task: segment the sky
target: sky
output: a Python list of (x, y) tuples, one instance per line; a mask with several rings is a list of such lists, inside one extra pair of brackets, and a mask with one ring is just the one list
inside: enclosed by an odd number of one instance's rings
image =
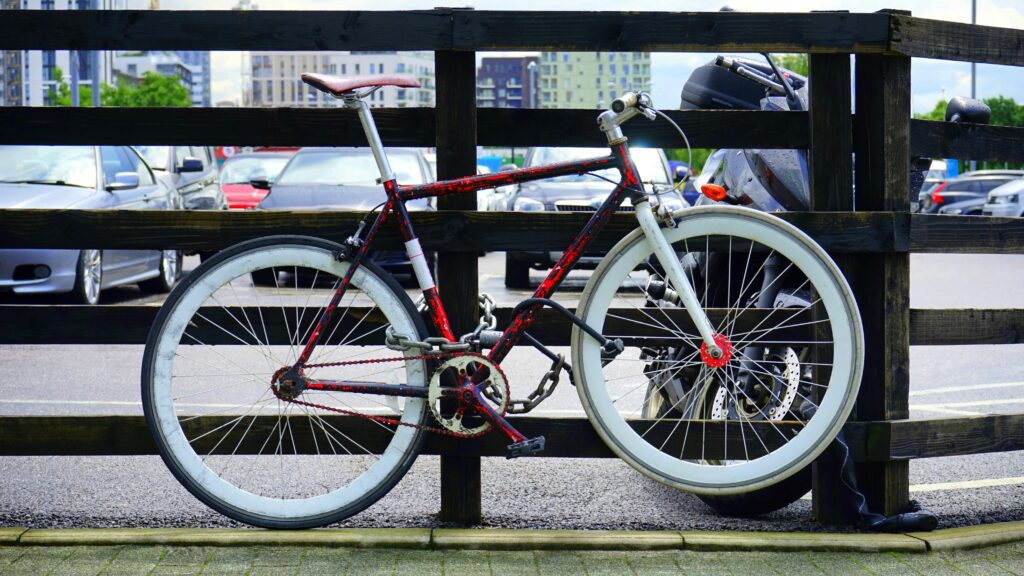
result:
[[(914, 16), (948, 21), (971, 22), (971, 0), (792, 0), (777, 3), (760, 0), (689, 0), (667, 3), (663, 0), (632, 0), (626, 4), (616, 0), (255, 0), (262, 10), (388, 10), (429, 9), (439, 5), (470, 7), (481, 10), (551, 10), (612, 11), (626, 9), (633, 11), (716, 11), (726, 3), (737, 11), (758, 12), (808, 12), (812, 10), (843, 10), (865, 13), (887, 8), (910, 10)], [(959, 95), (970, 96), (970, 64), (937, 60), (914, 59), (912, 65), (912, 111), (918, 113), (930, 111), (940, 99)], [(652, 97), (658, 108), (669, 109), (678, 107), (680, 90), (693, 69), (711, 60), (714, 54), (678, 53), (653, 53), (652, 58)], [(977, 65), (977, 96), (981, 98), (1003, 95), (1024, 104), (1024, 68), (992, 65)], [(241, 92), (241, 55), (237, 52), (215, 52), (212, 56), (212, 94), (215, 101), (224, 99), (239, 100)], [(1023, 29), (1024, 25), (1024, 0), (977, 0), (977, 24)], [(161, 8), (178, 10), (230, 9), (238, 0), (161, 0)], [(148, 7), (148, 0), (129, 0), (129, 8)], [(489, 53), (479, 52), (478, 59)]]

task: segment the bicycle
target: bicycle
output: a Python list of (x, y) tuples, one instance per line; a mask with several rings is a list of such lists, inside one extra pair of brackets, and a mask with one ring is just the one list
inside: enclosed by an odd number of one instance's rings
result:
[[(201, 264), (169, 297), (152, 326), (144, 356), (141, 385), (145, 415), (161, 456), (177, 479), (202, 502), (237, 521), (272, 528), (305, 528), (333, 523), (363, 510), (387, 493), (412, 466), (426, 431), (467, 439), (498, 429), (510, 439), (509, 457), (541, 454), (545, 437), (524, 438), (505, 415), (529, 410), (549, 394), (563, 372), (577, 388), (585, 413), (607, 445), (637, 470), (666, 485), (703, 494), (733, 494), (770, 486), (811, 462), (841, 428), (856, 398), (864, 356), (858, 308), (844, 278), (827, 254), (804, 233), (775, 217), (738, 206), (719, 205), (668, 213), (657, 193), (647, 194), (620, 126), (637, 115), (653, 120), (660, 114), (645, 93), (626, 93), (597, 117), (611, 152), (602, 157), (413, 186), (397, 184), (364, 97), (385, 86), (418, 86), (414, 77), (386, 76), (343, 79), (304, 73), (303, 81), (340, 99), (361, 120), (388, 198), (378, 210), (371, 210), (344, 244), (291, 235), (241, 242)], [(594, 173), (617, 169), (621, 179), (531, 297), (518, 305), (506, 329), (495, 330), (492, 303), (484, 298), (482, 323), (468, 335), (454, 335), (403, 202), (410, 199), (463, 193), (564, 175)], [(585, 287), (575, 313), (549, 299), (613, 212), (633, 211), (640, 226), (609, 250)], [(382, 224), (394, 215), (424, 301), (419, 309), (395, 280), (365, 258)], [(521, 339), (551, 359), (552, 367), (530, 400), (513, 401), (500, 362)], [(550, 307), (572, 321), (571, 364), (527, 333), (542, 307)], [(742, 204), (722, 190), (726, 203)]]

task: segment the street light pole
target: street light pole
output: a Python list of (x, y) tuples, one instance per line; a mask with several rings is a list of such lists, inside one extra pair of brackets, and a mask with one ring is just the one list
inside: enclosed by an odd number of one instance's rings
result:
[[(976, 99), (976, 63), (971, 61), (971, 98)], [(971, 5), (972, 13), (972, 17), (971, 21), (972, 25), (976, 24), (976, 0), (972, 0)], [(977, 165), (976, 160), (972, 159), (970, 162), (970, 170), (972, 171), (976, 170)]]

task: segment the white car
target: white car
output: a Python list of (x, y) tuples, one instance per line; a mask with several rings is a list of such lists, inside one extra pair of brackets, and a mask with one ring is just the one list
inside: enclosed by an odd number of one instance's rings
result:
[(1024, 179), (1017, 179), (996, 188), (989, 192), (986, 202), (983, 207), (983, 215), (989, 216), (1020, 217), (1024, 214), (1024, 203), (1021, 202), (1021, 197), (1024, 192)]

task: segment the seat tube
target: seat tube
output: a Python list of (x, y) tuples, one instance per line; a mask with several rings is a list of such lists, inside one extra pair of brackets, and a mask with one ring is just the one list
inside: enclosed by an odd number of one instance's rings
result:
[(381, 175), (381, 183), (393, 181), (395, 177), (385, 153), (384, 148), (368, 105), (361, 100), (357, 99), (347, 103), (348, 107), (353, 108), (356, 110)]

